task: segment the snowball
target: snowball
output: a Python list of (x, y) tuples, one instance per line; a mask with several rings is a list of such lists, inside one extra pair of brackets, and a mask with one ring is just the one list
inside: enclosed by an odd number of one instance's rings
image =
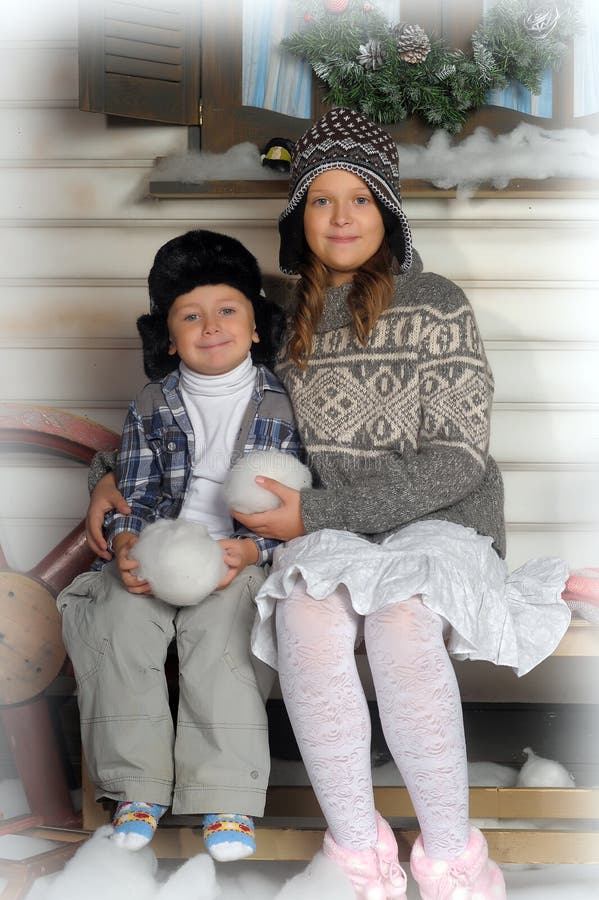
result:
[(539, 787), (553, 787), (570, 788), (575, 786), (574, 778), (561, 763), (537, 756), (530, 747), (526, 747), (523, 751), (528, 757), (521, 769), (517, 781), (517, 786), (534, 788)]
[(148, 581), (155, 596), (176, 606), (186, 606), (196, 604), (213, 592), (227, 572), (221, 546), (209, 536), (207, 529), (203, 525), (183, 519), (161, 519), (147, 526), (131, 551), (131, 557), (139, 562), (138, 574)]
[(226, 477), (223, 487), (225, 499), (229, 509), (247, 514), (267, 511), (280, 506), (280, 500), (276, 495), (255, 483), (256, 476), (261, 475), (278, 481), (296, 490), (312, 486), (310, 470), (294, 456), (277, 450), (253, 451), (240, 458), (232, 467)]

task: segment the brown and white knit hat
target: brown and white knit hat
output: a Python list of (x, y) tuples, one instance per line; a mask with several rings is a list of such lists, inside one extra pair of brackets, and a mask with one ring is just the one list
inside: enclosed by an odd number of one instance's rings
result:
[(309, 187), (319, 174), (334, 169), (341, 169), (354, 173), (368, 185), (378, 203), (383, 219), (388, 242), (392, 253), (403, 273), (411, 267), (413, 253), (410, 226), (401, 206), (398, 151), (394, 141), (388, 133), (352, 109), (336, 108), (328, 112), (305, 132), (295, 145), (292, 155), (288, 203), (279, 220), (280, 246), (280, 269), (287, 274), (298, 274), (305, 250), (303, 217), (306, 195)]

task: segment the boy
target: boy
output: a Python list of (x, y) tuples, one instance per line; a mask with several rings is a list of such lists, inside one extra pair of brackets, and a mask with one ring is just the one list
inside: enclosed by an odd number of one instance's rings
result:
[[(232, 462), (246, 451), (273, 448), (300, 455), (300, 443), (289, 401), (280, 383), (264, 365), (253, 363), (261, 346), (255, 320), (267, 324), (271, 309), (261, 295), (261, 275), (255, 258), (236, 239), (206, 231), (193, 231), (167, 242), (157, 253), (149, 276), (150, 312), (138, 320), (146, 373), (151, 380), (131, 404), (124, 426), (116, 469), (117, 481), (131, 512), (112, 511), (106, 518), (108, 544), (115, 558), (100, 571), (83, 574), (59, 595), (64, 641), (77, 676), (83, 747), (97, 795), (117, 799), (113, 840), (133, 850), (148, 844), (171, 800), (174, 814), (204, 813), (204, 837), (209, 854), (220, 861), (244, 858), (255, 851), (252, 815), (262, 815), (270, 768), (265, 704), (273, 674), (250, 653), (250, 633), (254, 617), (253, 599), (264, 579), (263, 566), (270, 561), (276, 541), (259, 538), (233, 521), (222, 497), (221, 485)], [(155, 598), (136, 572), (137, 564), (130, 554), (144, 526), (155, 519), (180, 517), (202, 522), (222, 547), (228, 572), (214, 593), (196, 606), (176, 608)], [(179, 660), (179, 705), (175, 735), (168, 703), (164, 664), (169, 643), (176, 637)]]

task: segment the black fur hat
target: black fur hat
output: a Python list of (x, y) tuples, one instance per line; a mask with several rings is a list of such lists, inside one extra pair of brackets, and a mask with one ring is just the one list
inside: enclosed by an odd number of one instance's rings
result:
[(177, 368), (180, 362), (178, 355), (169, 355), (169, 335), (167, 321), (169, 311), (176, 298), (202, 285), (226, 284), (242, 292), (252, 304), (260, 343), (252, 345), (252, 357), (255, 363), (271, 364), (276, 352), (275, 342), (280, 340), (284, 326), (282, 313), (261, 295), (261, 273), (256, 259), (239, 241), (232, 237), (205, 230), (194, 230), (170, 240), (158, 250), (148, 277), (150, 313), (137, 318), (137, 328), (142, 340), (144, 367), (147, 376), (152, 380), (158, 380)]

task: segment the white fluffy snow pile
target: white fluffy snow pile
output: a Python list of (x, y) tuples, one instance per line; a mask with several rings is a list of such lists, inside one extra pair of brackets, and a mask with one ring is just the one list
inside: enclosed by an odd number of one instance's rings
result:
[(252, 863), (247, 863), (242, 869), (232, 864), (219, 867), (218, 878), (213, 860), (204, 851), (186, 861), (164, 881), (160, 877), (155, 855), (148, 846), (136, 852), (121, 848), (109, 839), (113, 828), (109, 825), (100, 827), (59, 873), (49, 884), (35, 892), (34, 900), (134, 900), (236, 900), (312, 900), (319, 895), (327, 896), (328, 900), (354, 900), (354, 893), (349, 883), (336, 867), (319, 852), (304, 870), (286, 880), (280, 876), (275, 879), (253, 868)]
[[(479, 184), (488, 183), (497, 189), (505, 188), (511, 179), (577, 178), (599, 178), (599, 136), (580, 129), (548, 129), (522, 122), (509, 133), (496, 135), (481, 127), (459, 142), (445, 130), (435, 130), (426, 146), (398, 145), (401, 179), (423, 179), (442, 189), (456, 188), (463, 191), (475, 190)], [(157, 165), (156, 172), (161, 178), (189, 183), (222, 180), (281, 178), (281, 174), (261, 165), (258, 147), (246, 141), (221, 154), (193, 153), (165, 158)]]

